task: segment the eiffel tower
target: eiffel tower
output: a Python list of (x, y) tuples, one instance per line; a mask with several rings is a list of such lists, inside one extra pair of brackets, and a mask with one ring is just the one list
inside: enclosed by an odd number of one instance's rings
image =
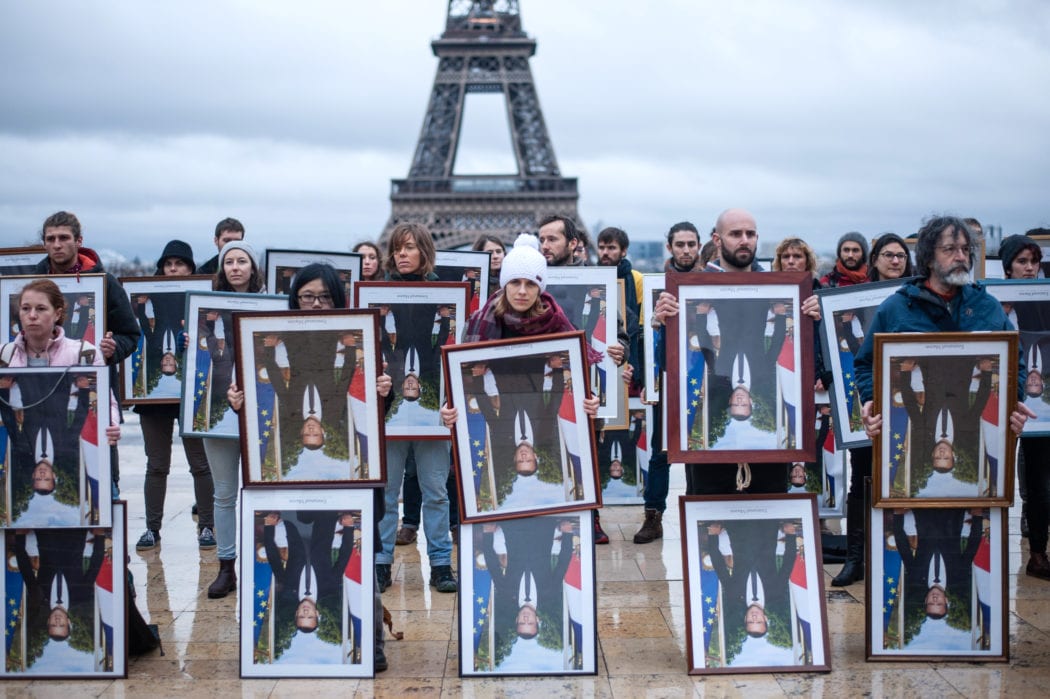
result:
[[(536, 42), (522, 31), (518, 0), (449, 0), (445, 32), (430, 44), (439, 61), (431, 96), (408, 177), (391, 181), (391, 214), (380, 240), (384, 242), (397, 224), (407, 222), (423, 223), (431, 230), (437, 248), (453, 248), (471, 244), (480, 233), (492, 234), (509, 243), (521, 232), (537, 233), (539, 221), (547, 214), (563, 214), (579, 222), (577, 180), (561, 176), (542, 113), (528, 59), (535, 54)], [(502, 175), (453, 175), (461, 132), (465, 98), (468, 93), (501, 93), (504, 97), (517, 173)]]

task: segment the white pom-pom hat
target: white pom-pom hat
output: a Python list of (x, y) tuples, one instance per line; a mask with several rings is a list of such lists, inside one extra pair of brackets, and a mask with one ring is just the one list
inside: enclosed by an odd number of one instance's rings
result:
[(539, 241), (536, 236), (528, 234), (520, 234), (517, 238), (512, 249), (503, 259), (500, 274), (500, 286), (504, 287), (511, 281), (515, 279), (526, 279), (535, 283), (539, 286), (541, 292), (545, 291), (546, 283), (547, 263), (545, 258), (539, 251)]

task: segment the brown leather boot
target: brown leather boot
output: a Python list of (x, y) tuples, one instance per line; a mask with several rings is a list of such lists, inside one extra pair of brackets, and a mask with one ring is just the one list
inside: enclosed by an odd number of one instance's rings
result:
[(662, 524), (662, 512), (651, 509), (645, 509), (645, 520), (642, 526), (633, 538), (634, 543), (639, 544), (646, 544), (662, 537), (663, 533)]
[(220, 566), (218, 574), (216, 578), (211, 584), (208, 589), (208, 597), (212, 599), (224, 598), (228, 594), (236, 590), (237, 584), (236, 571), (236, 559), (219, 559)]

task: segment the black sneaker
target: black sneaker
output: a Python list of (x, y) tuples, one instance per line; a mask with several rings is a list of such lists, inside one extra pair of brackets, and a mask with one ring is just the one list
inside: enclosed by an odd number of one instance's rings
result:
[(141, 551), (150, 550), (156, 547), (160, 539), (159, 532), (147, 529), (136, 544), (136, 550)]
[(391, 585), (391, 564), (376, 564), (375, 568), (376, 578), (376, 584), (380, 592), (381, 593), (386, 591)]
[(208, 550), (215, 549), (217, 545), (212, 528), (207, 527), (203, 527), (199, 532), (198, 538), (199, 548), (203, 550)]
[(430, 581), (430, 585), (435, 587), (439, 592), (448, 593), (455, 593), (458, 589), (458, 583), (450, 565), (434, 566), (431, 571)]
[(374, 672), (385, 672), (388, 668), (388, 663), (384, 651), (376, 645), (374, 653)]

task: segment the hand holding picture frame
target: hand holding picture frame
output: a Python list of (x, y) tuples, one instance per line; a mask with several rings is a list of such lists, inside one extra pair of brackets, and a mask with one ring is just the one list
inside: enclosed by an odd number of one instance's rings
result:
[(238, 384), (245, 393), (244, 408), (239, 412), (244, 484), (302, 483), (307, 482), (381, 484), (385, 481), (382, 409), (376, 386), (381, 371), (376, 310), (333, 310), (321, 311), (245, 312), (234, 316), (237, 353)]
[(812, 278), (805, 273), (775, 273), (667, 274), (667, 290), (678, 298), (679, 313), (667, 322), (667, 346), (668, 458), (673, 462), (698, 463), (807, 461), (814, 455), (813, 430), (809, 428), (814, 410), (813, 395), (814, 373), (812, 320), (800, 311), (802, 302), (809, 296)]
[(529, 338), (472, 343), (443, 349), (449, 404), (458, 410), (452, 448), (458, 475), (462, 522), (481, 522), (517, 515), (578, 510), (602, 505), (595, 464), (595, 447), (591, 421), (583, 410), (583, 398), (589, 394), (582, 333), (576, 332)]
[(1004, 332), (966, 333), (875, 334), (874, 342), (874, 414), (883, 416), (881, 433), (874, 441), (872, 503), (877, 507), (909, 507), (921, 503), (923, 507), (966, 507), (1009, 506), (1013, 499), (1015, 436), (1009, 428), (1009, 416), (1017, 401), (1017, 334)]

